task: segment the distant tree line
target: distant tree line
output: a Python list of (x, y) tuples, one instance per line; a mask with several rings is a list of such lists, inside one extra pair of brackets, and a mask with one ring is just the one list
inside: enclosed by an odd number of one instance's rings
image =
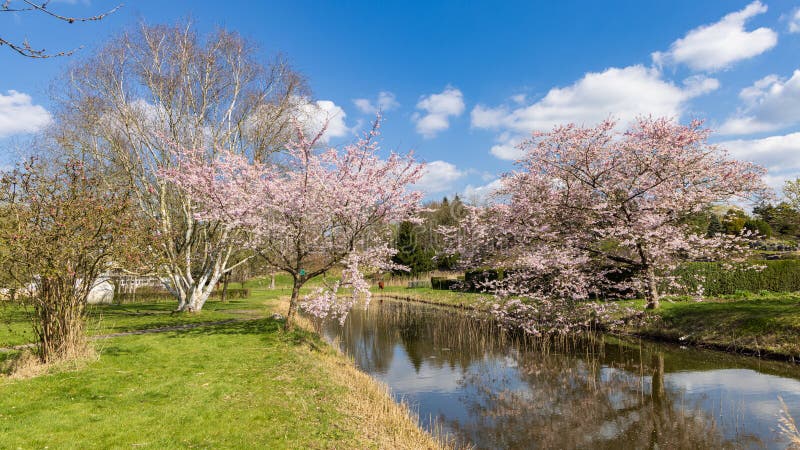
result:
[(409, 272), (399, 271), (395, 273), (416, 275), (435, 270), (455, 270), (457, 266), (457, 257), (446, 252), (444, 245), (444, 236), (439, 228), (456, 226), (466, 215), (466, 208), (459, 196), (455, 195), (452, 200), (445, 197), (440, 201), (432, 201), (425, 204), (420, 223), (405, 221), (398, 224), (395, 231), (395, 247), (398, 252), (393, 258), (394, 262), (409, 268)]

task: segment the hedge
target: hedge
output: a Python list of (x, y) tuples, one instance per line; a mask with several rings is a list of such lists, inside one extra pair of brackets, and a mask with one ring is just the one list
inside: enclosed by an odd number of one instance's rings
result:
[[(712, 296), (733, 294), (740, 291), (758, 292), (762, 291), (783, 292), (793, 292), (800, 291), (800, 260), (785, 259), (783, 260), (756, 260), (743, 264), (733, 265), (720, 262), (691, 262), (682, 264), (673, 274), (684, 291), (679, 294), (696, 292), (702, 283), (704, 296)], [(465, 271), (464, 288), (470, 291), (483, 291), (482, 283), (489, 281), (502, 280), (509, 274), (509, 270), (502, 268), (495, 269), (483, 268)], [(608, 274), (612, 282), (620, 282), (634, 275), (629, 270)], [(434, 289), (450, 289), (457, 280), (436, 281), (432, 277), (431, 282)], [(610, 298), (623, 296), (624, 292), (618, 292), (612, 289), (599, 296)], [(766, 266), (763, 270), (751, 269), (753, 265)], [(667, 293), (673, 290), (662, 285), (661, 291)]]
[[(741, 291), (757, 292), (761, 291), (788, 292), (800, 291), (800, 260), (764, 260), (762, 261), (751, 261), (745, 266), (736, 265), (732, 268), (719, 262), (697, 262), (687, 263), (676, 269), (675, 273), (678, 283), (685, 287), (688, 292), (695, 292), (702, 283), (704, 295), (710, 296), (732, 294)], [(746, 268), (751, 264), (766, 266), (763, 270), (750, 269)], [(698, 280), (698, 276), (704, 278), (705, 282)]]
[(491, 281), (498, 281), (503, 280), (505, 273), (505, 268), (480, 268), (466, 271), (464, 276), (465, 288), (470, 291), (483, 291), (486, 289), (484, 284)]

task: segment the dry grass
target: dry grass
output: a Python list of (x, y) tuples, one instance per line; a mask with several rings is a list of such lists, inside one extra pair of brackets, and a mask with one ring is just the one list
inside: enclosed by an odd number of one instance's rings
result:
[(27, 349), (12, 357), (0, 364), (0, 380), (4, 378), (11, 380), (19, 380), (32, 378), (55, 372), (62, 372), (78, 370), (84, 367), (90, 362), (95, 361), (99, 358), (99, 354), (92, 346), (85, 346), (80, 352), (74, 351), (62, 358), (43, 363), (38, 354), (31, 350)]
[(434, 270), (436, 271), (427, 272), (415, 275), (397, 275), (391, 276), (384, 280), (384, 285), (394, 287), (407, 287), (410, 282), (427, 282), (429, 287), (431, 277), (455, 278), (458, 276), (463, 276), (463, 272), (447, 271)]

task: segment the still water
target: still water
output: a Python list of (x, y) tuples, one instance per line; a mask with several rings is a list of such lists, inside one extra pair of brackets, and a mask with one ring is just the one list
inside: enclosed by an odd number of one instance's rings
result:
[(334, 321), (320, 324), (323, 335), (353, 357), (360, 368), (389, 386), (395, 396), (411, 405), (425, 428), (442, 430), (459, 443), (481, 448), (626, 448), (787, 448), (788, 440), (777, 430), (781, 396), (795, 419), (800, 419), (800, 366), (653, 343), (623, 340), (607, 336), (583, 341), (567, 340), (551, 346), (505, 334), (496, 324), (459, 310), (407, 302), (373, 300), (368, 310), (354, 308), (343, 326)]

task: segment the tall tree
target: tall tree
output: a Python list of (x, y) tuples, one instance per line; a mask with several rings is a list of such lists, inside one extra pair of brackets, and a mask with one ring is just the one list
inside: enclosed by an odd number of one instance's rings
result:
[[(324, 131), (311, 138), (297, 125), (296, 139), (289, 143), (280, 161), (261, 163), (231, 152), (225, 152), (210, 164), (203, 157), (206, 150), (179, 148), (181, 166), (162, 171), (164, 179), (177, 184), (192, 194), (198, 201), (194, 206), (194, 214), (202, 222), (218, 223), (226, 229), (242, 229), (256, 237), (250, 244), (270, 266), (289, 273), (294, 281), (286, 325), (287, 330), (292, 327), (300, 298), (300, 290), (307, 281), (339, 265), (343, 266), (342, 281), (317, 290), (304, 299), (303, 308), (316, 316), (344, 318), (360, 293), (369, 297), (368, 282), (364, 279), (362, 271), (376, 268), (389, 269), (395, 267), (389, 260), (394, 253), (390, 246), (389, 222), (411, 219), (417, 209), (421, 193), (407, 190), (421, 176), (422, 168), (410, 155), (405, 157), (392, 153), (385, 161), (378, 157), (378, 125), (376, 121), (375, 127), (360, 140), (341, 149), (316, 150)], [(352, 295), (346, 298), (336, 295), (343, 284), (352, 289)]]
[(154, 224), (158, 237), (153, 258), (159, 262), (155, 269), (178, 302), (177, 310), (200, 311), (220, 277), (242, 262), (237, 256), (237, 234), (228, 227), (213, 221), (200, 222), (193, 217), (194, 199), (186, 190), (157, 176), (159, 171), (178, 167), (171, 145), (206, 150), (196, 156), (209, 163), (220, 153), (245, 155), (260, 162), (266, 159), (289, 138), (289, 122), (300, 109), (309, 106), (303, 99), (305, 84), (281, 57), (266, 66), (259, 61), (257, 49), (237, 34), (220, 29), (206, 36), (198, 36), (190, 24), (142, 26), (117, 36), (92, 56), (72, 67), (66, 74), (65, 93), (59, 98), (58, 127), (54, 137), (65, 148), (92, 155), (110, 169), (106, 175), (127, 182), (143, 214)]
[(793, 208), (798, 211), (800, 211), (800, 177), (795, 179), (786, 181), (782, 190), (788, 204)]
[(780, 235), (781, 237), (795, 239), (800, 237), (800, 211), (794, 208), (786, 202), (781, 202), (775, 205), (764, 203), (753, 208), (753, 213), (768, 223), (772, 231)]
[[(482, 229), (481, 234), (492, 240), (505, 239), (498, 245), (482, 245), (481, 252), (469, 251), (470, 243), (463, 239), (460, 248), (464, 255), (488, 253), (503, 259), (522, 273), (546, 272), (552, 281), (554, 268), (563, 267), (561, 279), (568, 295), (584, 298), (597, 286), (599, 271), (610, 263), (635, 275), (614, 287), (644, 293), (648, 308), (659, 307), (659, 277), (685, 258), (727, 254), (736, 248), (736, 236), (704, 236), (685, 221), (688, 216), (701, 212), (711, 204), (739, 197), (748, 198), (765, 191), (761, 179), (764, 170), (753, 164), (730, 159), (722, 148), (706, 142), (710, 132), (697, 121), (685, 126), (666, 119), (641, 118), (627, 132), (617, 132), (615, 121), (607, 121), (593, 128), (571, 125), (555, 127), (552, 132), (538, 133), (521, 145), (526, 154), (518, 163), (519, 169), (503, 178), (499, 195), (507, 200), (495, 208), (491, 230)], [(481, 224), (474, 218), (465, 224)]]
[[(395, 246), (397, 253), (393, 256), (392, 260), (409, 271), (411, 275), (415, 275), (432, 270), (434, 266), (433, 258), (434, 254), (432, 249), (423, 247), (423, 243), (419, 240), (416, 224), (410, 221), (402, 221), (397, 228), (397, 234), (395, 240)], [(402, 273), (407, 270), (401, 269)]]

